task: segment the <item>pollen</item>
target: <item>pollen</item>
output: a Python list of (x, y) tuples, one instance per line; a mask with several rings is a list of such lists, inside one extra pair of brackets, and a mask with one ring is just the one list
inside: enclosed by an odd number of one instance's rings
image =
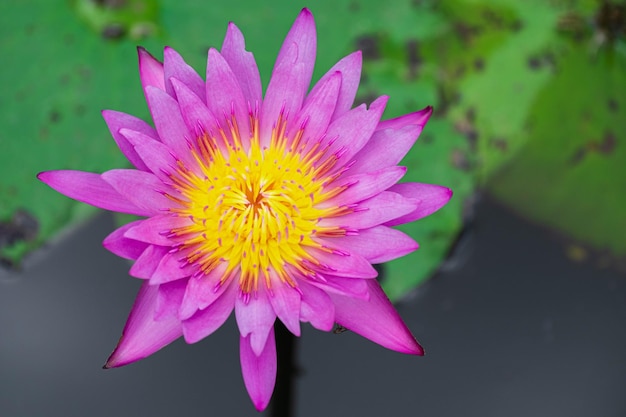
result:
[(178, 242), (177, 250), (185, 255), (181, 262), (195, 265), (198, 274), (208, 274), (220, 265), (225, 272), (221, 275), (220, 283), (238, 275), (240, 290), (246, 294), (254, 293), (262, 284), (271, 289), (270, 276), (273, 271), (284, 284), (297, 287), (295, 276), (315, 276), (314, 268), (320, 264), (306, 249), (311, 248), (332, 251), (319, 243), (316, 237), (342, 236), (347, 232), (339, 227), (323, 227), (318, 224), (321, 219), (348, 214), (351, 209), (347, 207), (320, 204), (338, 195), (346, 188), (331, 184), (337, 173), (332, 171), (338, 157), (320, 150), (320, 140), (312, 144), (303, 140), (303, 128), (289, 138), (286, 133), (287, 121), (281, 116), (276, 122), (269, 145), (261, 148), (258, 130), (258, 118), (251, 116), (252, 126), (249, 143), (243, 144), (234, 117), (229, 121), (229, 129), (221, 130), (216, 134), (202, 133), (190, 147), (198, 167), (189, 168), (180, 162), (170, 177), (179, 195), (170, 197), (180, 207), (169, 209), (174, 213), (189, 220), (189, 224), (170, 231), (170, 236)]

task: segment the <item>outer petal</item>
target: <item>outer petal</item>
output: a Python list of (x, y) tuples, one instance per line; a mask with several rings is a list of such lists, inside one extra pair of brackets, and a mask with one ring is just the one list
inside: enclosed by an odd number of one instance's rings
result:
[(300, 320), (301, 298), (301, 293), (296, 289), (280, 281), (276, 274), (272, 272), (270, 275), (271, 281), (271, 289), (268, 294), (268, 298), (276, 315), (295, 336), (300, 336)]
[(163, 64), (160, 62), (142, 47), (137, 47), (138, 52), (140, 77), (144, 92), (148, 86), (151, 86), (159, 89), (165, 91), (165, 82)]
[(297, 283), (302, 293), (302, 299), (300, 316), (300, 320), (304, 322), (309, 322), (314, 327), (323, 331), (329, 331), (333, 328), (335, 321), (335, 310), (333, 302), (327, 293), (323, 290), (313, 285), (308, 284), (304, 278)]
[(386, 262), (398, 258), (418, 249), (418, 243), (401, 231), (384, 226), (377, 226), (367, 229), (358, 230), (358, 234), (345, 236), (339, 239), (335, 242), (326, 241), (324, 242), (330, 245), (334, 244), (340, 248), (346, 248), (362, 256), (373, 264)]
[[(226, 119), (230, 121), (230, 116), (235, 116), (238, 126), (240, 136), (246, 147), (248, 146), (250, 129), (249, 120), (249, 110), (243, 93), (235, 75), (225, 60), (216, 49), (210, 48), (208, 55), (208, 59), (206, 75), (206, 87), (207, 105), (210, 111), (220, 120)], [(229, 130), (228, 126), (224, 123), (221, 127), (228, 132)]]
[(170, 80), (173, 77), (181, 81), (204, 102), (206, 102), (205, 88), (205, 84), (201, 77), (196, 72), (193, 68), (188, 65), (180, 55), (172, 47), (164, 47), (164, 61), (163, 65), (164, 71), (165, 87), (168, 94), (173, 97), (175, 96), (174, 90)]
[(378, 274), (376, 270), (372, 267), (371, 263), (357, 253), (346, 252), (337, 250), (331, 246), (331, 249), (335, 249), (332, 254), (323, 250), (312, 248), (307, 248), (307, 251), (317, 260), (321, 262), (322, 273), (327, 272), (335, 276), (351, 278), (375, 278)]
[(358, 152), (354, 158), (355, 162), (350, 168), (349, 172), (352, 174), (368, 172), (397, 165), (412, 147), (422, 130), (422, 127), (418, 125), (410, 125), (400, 129), (388, 129), (376, 131), (365, 147)]
[(162, 259), (168, 252), (171, 248), (155, 245), (149, 245), (146, 249), (137, 259), (130, 269), (129, 274), (134, 277), (144, 279), (149, 279), (153, 274)]
[(37, 175), (38, 179), (57, 191), (73, 199), (104, 209), (118, 212), (145, 216), (151, 214), (152, 210), (141, 205), (137, 205), (120, 193), (106, 181), (103, 178), (100, 174), (69, 170), (58, 170), (42, 172)]
[(234, 307), (235, 301), (237, 294), (237, 285), (232, 279), (229, 283), (225, 284), (226, 288), (223, 294), (219, 297), (206, 309), (197, 311), (192, 317), (183, 321), (183, 331), (185, 339), (187, 343), (194, 343), (210, 335), (222, 325), (230, 315)]
[(330, 77), (336, 72), (341, 72), (341, 86), (336, 106), (332, 116), (332, 120), (336, 119), (351, 109), (359, 85), (362, 63), (362, 55), (360, 51), (356, 51), (340, 60), (318, 81), (309, 94), (305, 102), (305, 106), (309, 100), (326, 81)]
[(356, 299), (331, 293), (329, 294), (335, 305), (335, 314), (337, 323), (387, 348), (409, 354), (423, 355), (423, 350), (412, 335), (381, 288), (376, 280), (367, 280), (370, 296), (369, 300)]
[(151, 173), (136, 170), (126, 169), (115, 169), (106, 172), (101, 175), (102, 179), (112, 187), (119, 194), (141, 209), (144, 215), (160, 214), (163, 209), (172, 206), (173, 202), (169, 200), (162, 194), (164, 186), (162, 182), (155, 176)]
[(409, 213), (386, 223), (387, 227), (406, 223), (420, 219), (429, 215), (440, 209), (449, 201), (452, 196), (452, 191), (448, 188), (436, 185), (416, 183), (404, 183), (394, 185), (390, 190), (417, 201), (418, 205), (416, 209)]
[(280, 113), (284, 112), (288, 117), (294, 117), (300, 109), (309, 86), (314, 66), (316, 49), (316, 33), (314, 20), (312, 15), (308, 9), (303, 9), (295, 21), (284, 42), (278, 55), (262, 106), (260, 130), (262, 145), (268, 145), (271, 135), (272, 129), (278, 118)]
[(137, 155), (142, 161), (147, 171), (152, 173), (164, 183), (171, 183), (171, 179), (169, 176), (176, 166), (176, 158), (168, 146), (158, 141), (151, 140), (145, 135), (136, 131), (121, 128), (120, 132), (134, 148)]
[(400, 129), (406, 126), (411, 125), (418, 125), (423, 127), (427, 122), (432, 114), (433, 110), (432, 106), (427, 106), (427, 107), (419, 111), (408, 114), (392, 119), (381, 121), (380, 122), (375, 130), (396, 129)]
[(406, 198), (396, 193), (385, 191), (369, 199), (359, 203), (357, 207), (357, 211), (343, 216), (322, 219), (319, 224), (322, 226), (337, 226), (346, 227), (352, 229), (361, 229), (373, 227), (393, 220), (413, 211), (418, 203), (415, 200)]
[(152, 244), (164, 246), (172, 246), (175, 242), (168, 237), (172, 229), (179, 227), (183, 227), (191, 223), (190, 219), (170, 214), (162, 214), (138, 222), (134, 227), (127, 229), (124, 236), (135, 240)]
[(158, 294), (154, 317), (156, 321), (160, 321), (172, 317), (178, 318), (178, 310), (183, 298), (186, 285), (187, 285), (188, 280), (182, 279), (176, 281), (160, 285)]
[(138, 241), (124, 236), (125, 233), (130, 229), (140, 224), (142, 221), (133, 221), (117, 229), (106, 237), (103, 242), (104, 247), (111, 252), (122, 258), (136, 260), (145, 250), (150, 245), (147, 243)]
[(102, 115), (112, 135), (120, 150), (131, 163), (138, 169), (146, 171), (147, 167), (137, 154), (134, 148), (120, 132), (121, 129), (128, 129), (139, 132), (149, 138), (158, 140), (158, 135), (156, 131), (144, 121), (133, 116), (123, 113), (110, 110), (103, 110)]
[(189, 131), (193, 133), (196, 138), (205, 132), (209, 132), (215, 135), (219, 127), (218, 123), (215, 116), (208, 108), (206, 104), (202, 101), (187, 87), (181, 82), (172, 77), (170, 80), (174, 88), (182, 116), (186, 124)]
[(236, 318), (241, 335), (245, 337), (250, 335), (250, 343), (252, 348), (256, 355), (260, 355), (276, 319), (276, 315), (268, 299), (264, 288), (260, 287), (258, 291), (250, 295), (247, 301), (243, 299), (243, 296), (238, 296), (235, 303), (235, 312)]
[(253, 54), (245, 50), (245, 41), (243, 35), (234, 23), (229, 23), (226, 35), (222, 46), (221, 53), (237, 78), (245, 98), (253, 110), (256, 105), (262, 103), (262, 88), (260, 74), (255, 60)]
[(175, 316), (157, 322), (154, 318), (158, 292), (158, 286), (154, 286), (144, 283), (140, 289), (118, 344), (103, 368), (111, 368), (125, 365), (146, 357), (157, 351), (182, 335), (182, 329), (180, 321)]
[(258, 411), (264, 410), (267, 406), (270, 400), (274, 387), (276, 379), (277, 361), (275, 339), (274, 331), (272, 327), (262, 350), (257, 356), (251, 346), (251, 335), (245, 336), (240, 336), (240, 359), (244, 383), (253, 403)]
[(396, 183), (403, 177), (406, 172), (406, 167), (392, 166), (375, 171), (343, 177), (330, 185), (330, 187), (340, 187), (347, 186), (348, 188), (335, 197), (319, 205), (324, 207), (331, 206), (338, 206), (347, 205), (370, 198), (386, 190)]

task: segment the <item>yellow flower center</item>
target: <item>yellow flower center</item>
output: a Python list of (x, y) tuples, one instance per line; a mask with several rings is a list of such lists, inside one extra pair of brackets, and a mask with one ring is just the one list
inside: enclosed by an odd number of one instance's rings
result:
[(343, 215), (351, 210), (347, 207), (319, 207), (319, 203), (326, 201), (343, 191), (346, 187), (333, 187), (332, 183), (341, 173), (329, 174), (337, 159), (333, 154), (323, 158), (325, 152), (319, 150), (320, 142), (312, 146), (302, 143), (302, 130), (298, 131), (292, 141), (285, 137), (286, 121), (280, 117), (273, 131), (270, 145), (262, 150), (258, 135), (258, 119), (251, 117), (252, 132), (249, 150), (242, 147), (235, 118), (229, 122), (230, 138), (222, 130), (215, 136), (205, 133), (197, 139), (197, 145), (192, 151), (203, 175), (193, 172), (180, 163), (176, 172), (170, 176), (183, 199), (170, 196), (182, 207), (171, 210), (181, 216), (191, 219), (192, 224), (171, 231), (182, 242), (180, 249), (190, 249), (186, 261), (197, 265), (202, 273), (207, 274), (221, 264), (226, 263), (226, 270), (221, 279), (223, 283), (234, 274), (239, 274), (240, 289), (245, 293), (256, 291), (261, 279), (270, 289), (270, 272), (275, 271), (280, 280), (294, 287), (297, 285), (289, 271), (307, 275), (320, 263), (307, 252), (307, 247), (330, 251), (318, 242), (315, 237), (328, 237), (345, 235), (345, 231), (338, 227), (320, 227), (319, 219)]

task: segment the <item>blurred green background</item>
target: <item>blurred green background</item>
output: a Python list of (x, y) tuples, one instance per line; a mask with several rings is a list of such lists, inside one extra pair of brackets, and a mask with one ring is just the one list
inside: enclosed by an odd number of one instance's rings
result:
[(448, 207), (422, 221), (402, 227), (422, 244), (419, 251), (384, 266), (386, 290), (393, 299), (401, 296), (429, 277), (449, 254), (471, 217), (472, 202), (477, 191), (488, 193), (519, 214), (556, 232), (573, 259), (590, 259), (603, 266), (621, 264), (626, 254), (626, 175), (626, 149), (623, 142), (626, 129), (626, 2), (592, 1), (457, 0), (319, 1), (308, 3), (293, 1), (76, 0), (72, 1), (26, 0), (0, 3), (0, 39), (2, 95), (0, 113), (0, 260), (3, 268), (19, 269), (24, 256), (59, 234), (61, 230), (94, 214), (96, 210), (62, 196), (35, 180), (36, 172), (52, 169), (75, 169), (97, 172), (126, 165), (99, 114), (102, 109), (118, 110), (150, 120), (137, 72), (136, 45), (142, 45), (161, 60), (163, 45), (171, 45), (203, 76), (209, 46), (220, 48), (228, 21), (234, 21), (246, 36), (247, 48), (255, 54), (265, 86), (269, 80), (274, 59), (288, 29), (302, 7), (310, 7), (317, 21), (318, 55), (314, 81), (343, 56), (358, 48), (364, 52), (364, 71), (357, 102), (368, 102), (382, 93), (391, 96), (385, 119), (433, 105), (436, 111), (417, 144), (403, 162), (409, 169), (405, 180), (440, 184), (452, 188), (456, 194)]

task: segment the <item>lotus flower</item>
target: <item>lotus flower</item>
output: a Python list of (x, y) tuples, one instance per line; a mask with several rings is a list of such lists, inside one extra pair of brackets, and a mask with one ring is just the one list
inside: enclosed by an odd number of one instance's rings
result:
[(146, 217), (121, 227), (106, 238), (103, 246), (120, 257), (135, 260), (129, 274), (144, 280), (118, 344), (104, 367), (118, 367), (142, 359), (182, 336), (188, 344), (202, 340), (221, 326), (234, 310), (240, 334), (240, 357), (244, 383), (257, 410), (266, 408), (274, 387), (277, 368), (274, 323), (277, 318), (295, 335), (299, 337), (301, 321), (327, 332), (337, 323), (385, 347), (404, 353), (422, 355), (423, 351), (380, 288), (372, 265), (394, 259), (417, 249), (417, 242), (391, 226), (416, 220), (436, 211), (450, 199), (451, 191), (445, 187), (415, 183), (398, 183), (407, 169), (396, 165), (412, 146), (433, 111), (429, 108), (393, 119), (380, 121), (388, 97), (352, 109), (361, 71), (361, 52), (351, 53), (331, 68), (307, 94), (315, 62), (316, 32), (312, 14), (305, 8), (299, 15), (280, 49), (264, 98), (259, 73), (253, 55), (246, 51), (242, 32), (230, 23), (221, 51), (209, 49), (205, 82), (172, 48), (165, 48), (163, 64), (143, 49), (138, 48), (140, 78), (155, 127), (130, 115), (113, 111), (102, 112), (114, 140), (135, 169), (114, 169), (100, 174), (67, 170), (42, 172), (38, 178), (60, 193), (99, 208)]

